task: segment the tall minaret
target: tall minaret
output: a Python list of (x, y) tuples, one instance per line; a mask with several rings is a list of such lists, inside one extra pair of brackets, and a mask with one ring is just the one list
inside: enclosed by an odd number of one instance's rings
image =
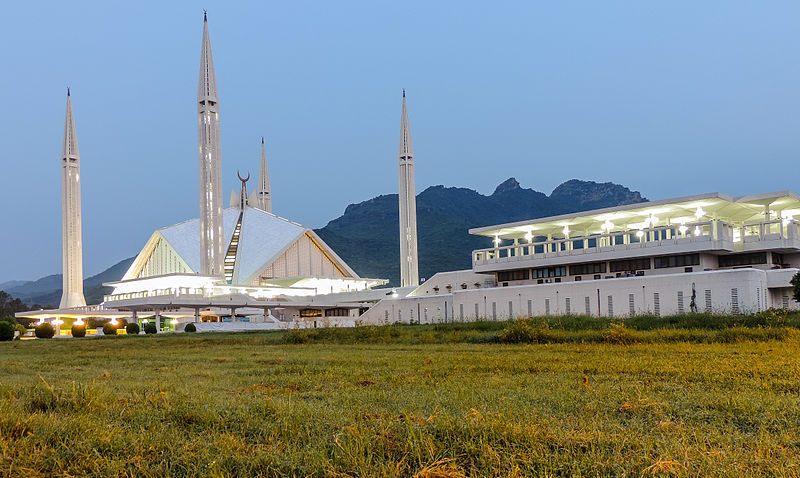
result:
[(222, 209), (220, 131), (218, 96), (206, 15), (204, 12), (204, 18), (198, 98), (199, 164), (199, 189), (200, 209), (202, 274), (210, 276), (223, 276), (224, 246)]
[(72, 110), (70, 93), (68, 88), (67, 97), (67, 106), (64, 139), (62, 154), (62, 235), (63, 278), (62, 297), (60, 303), (60, 308), (72, 308), (86, 305), (83, 290), (82, 250), (81, 196), (80, 179), (80, 158)]
[(262, 136), (261, 151), (261, 160), (259, 174), (259, 180), (257, 189), (255, 192), (255, 200), (253, 205), (258, 208), (267, 212), (272, 212), (271, 198), (270, 181), (267, 165), (265, 149), (264, 139)]
[(403, 96), (401, 126), (401, 133), (399, 145), (399, 219), (401, 274), (401, 286), (415, 286), (419, 285), (417, 245), (417, 227), (414, 170), (414, 156), (408, 118), (405, 93), (403, 89)]

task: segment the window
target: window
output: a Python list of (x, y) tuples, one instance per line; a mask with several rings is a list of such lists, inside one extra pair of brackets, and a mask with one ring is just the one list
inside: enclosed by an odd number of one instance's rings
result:
[(772, 252), (772, 263), (775, 265), (781, 265), (785, 264), (785, 262), (783, 254)]
[(300, 312), (300, 317), (305, 318), (322, 317), (322, 311), (319, 309), (301, 309)]
[(502, 271), (497, 273), (497, 282), (504, 282), (518, 280), (526, 280), (530, 278), (528, 269), (520, 269), (522, 270)]
[(682, 267), (700, 265), (700, 259), (699, 254), (685, 254), (683, 255), (663, 256), (654, 258), (654, 268), (658, 269), (663, 268)]
[(535, 269), (532, 270), (533, 278), (543, 278), (562, 277), (567, 275), (567, 270), (566, 266), (562, 266), (558, 267), (554, 267)]
[(605, 262), (596, 262), (594, 263), (590, 263), (573, 265), (569, 267), (569, 271), (570, 275), (582, 275), (587, 274), (606, 273), (606, 266)]
[(767, 264), (767, 259), (766, 252), (757, 252), (751, 253), (729, 255), (719, 256), (719, 267), (732, 267), (759, 264)]
[(619, 260), (610, 262), (610, 272), (623, 272), (641, 270), (649, 270), (651, 267), (650, 258), (638, 258), (640, 259)]
[[(345, 308), (335, 308), (331, 309), (325, 310), (325, 317), (345, 317), (349, 316), (349, 309)], [(388, 310), (387, 312), (387, 319), (388, 317)]]

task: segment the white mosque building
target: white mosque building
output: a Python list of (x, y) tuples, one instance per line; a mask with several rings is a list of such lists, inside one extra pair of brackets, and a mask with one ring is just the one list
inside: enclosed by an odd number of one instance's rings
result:
[(486, 237), (490, 247), (472, 252), (472, 269), (439, 273), (419, 285), (413, 149), (404, 90), (398, 156), (401, 287), (377, 289), (387, 280), (360, 277), (313, 230), (272, 213), (272, 199), (263, 137), (258, 181), (252, 194), (247, 193), (248, 178), (241, 178), (241, 190), (231, 192), (228, 209), (222, 205), (219, 101), (207, 21), (204, 17), (198, 92), (199, 217), (154, 231), (121, 280), (107, 285), (114, 288), (101, 305), (86, 306), (83, 298), (80, 199), (80, 161), (69, 93), (62, 159), (63, 183), (63, 297), (59, 309), (24, 312), (16, 315), (61, 323), (91, 317), (154, 321), (160, 330), (181, 329), (186, 322), (197, 322), (199, 330), (244, 330), (299, 326), (414, 323), (509, 319), (523, 316), (575, 314), (614, 317), (644, 314), (665, 315), (699, 312), (743, 314), (773, 308), (796, 309), (789, 282), (800, 266), (800, 195), (789, 191), (739, 197), (711, 193), (471, 229), (470, 233)]

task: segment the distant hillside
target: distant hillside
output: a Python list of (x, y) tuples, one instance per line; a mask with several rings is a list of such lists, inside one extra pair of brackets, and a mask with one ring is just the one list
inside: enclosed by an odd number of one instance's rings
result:
[[(613, 183), (599, 183), (574, 179), (561, 184), (549, 195), (530, 189), (522, 188), (514, 177), (499, 184), (492, 195), (486, 196), (470, 189), (439, 186), (429, 187), (417, 196), (418, 240), (420, 276), (426, 278), (437, 272), (471, 267), (471, 250), (491, 246), (486, 238), (468, 235), (469, 228), (647, 201), (640, 193)], [(394, 286), (399, 280), (398, 195), (381, 195), (358, 204), (349, 205), (342, 216), (329, 222), (325, 227), (315, 231), (359, 274), (365, 277), (388, 278)]]
[[(62, 293), (62, 274), (53, 274), (34, 281), (16, 281), (19, 285), (3, 288), (6, 292), (28, 304), (40, 304), (44, 306), (58, 307)], [(104, 295), (110, 292), (110, 288), (103, 287), (101, 283), (120, 280), (135, 258), (133, 257), (121, 261), (100, 273), (84, 280), (84, 294), (88, 304), (95, 304), (101, 302)]]

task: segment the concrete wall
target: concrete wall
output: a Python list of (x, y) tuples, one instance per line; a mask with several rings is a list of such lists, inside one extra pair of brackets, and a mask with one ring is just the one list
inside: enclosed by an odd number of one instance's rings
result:
[[(730, 313), (754, 313), (771, 307), (782, 308), (786, 303), (783, 299), (788, 286), (788, 278), (798, 270), (790, 269), (767, 271), (747, 268), (731, 270), (699, 272), (546, 284), (502, 287), (488, 289), (464, 290), (434, 296), (385, 298), (360, 317), (362, 322), (375, 324), (394, 323), (434, 323), (448, 321), (501, 320), (532, 315), (580, 315), (624, 317), (643, 314), (670, 315), (690, 312), (693, 288), (697, 312)], [(781, 276), (770, 277), (774, 289), (769, 290), (767, 278), (777, 272)], [(798, 308), (798, 304), (789, 299), (788, 308)]]

